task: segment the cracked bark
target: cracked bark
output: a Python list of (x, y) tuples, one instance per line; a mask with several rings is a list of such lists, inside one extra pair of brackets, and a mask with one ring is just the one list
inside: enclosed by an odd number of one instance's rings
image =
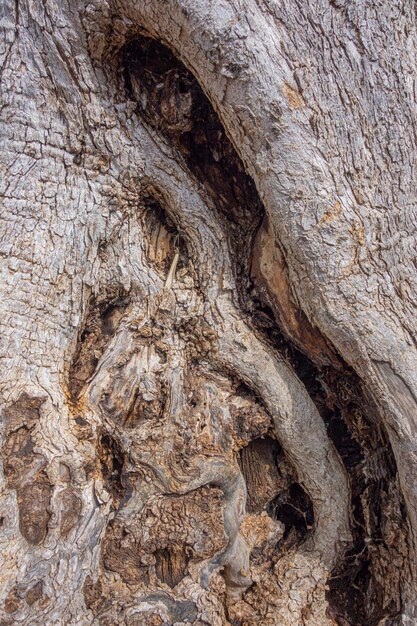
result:
[(4, 43), (1, 52), (3, 167), (1, 250), (4, 280), (1, 285), (2, 492), (1, 502), (1, 624), (236, 624), (412, 624), (416, 619), (416, 400), (413, 280), (414, 102), (411, 77), (416, 48), (415, 17), (410, 3), (289, 2), (278, 4), (268, 0), (198, 1), (7, 2), (3, 6)]

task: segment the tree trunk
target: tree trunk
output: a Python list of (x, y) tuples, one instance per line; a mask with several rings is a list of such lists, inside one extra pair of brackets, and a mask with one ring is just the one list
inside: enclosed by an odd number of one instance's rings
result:
[(2, 90), (1, 335), (1, 624), (253, 625), (364, 625), (417, 623), (417, 448), (414, 232), (416, 131), (414, 79), (416, 39), (413, 3), (330, 0), (126, 0), (58, 1), (4, 0), (2, 7), (3, 43), (0, 49)]

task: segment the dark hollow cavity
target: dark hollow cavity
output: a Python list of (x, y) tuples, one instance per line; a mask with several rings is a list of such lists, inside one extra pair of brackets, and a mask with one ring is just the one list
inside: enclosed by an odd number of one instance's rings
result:
[(113, 436), (105, 432), (100, 437), (98, 448), (98, 454), (104, 486), (111, 495), (113, 500), (113, 504), (116, 509), (121, 508), (131, 495), (132, 491), (128, 473), (124, 471), (125, 459), (125, 455), (119, 442)]
[(142, 197), (140, 211), (145, 234), (145, 239), (144, 244), (146, 257), (149, 264), (154, 266), (162, 275), (165, 279), (168, 273), (176, 251), (179, 255), (177, 267), (177, 271), (189, 265), (190, 260), (187, 246), (170, 217), (158, 200), (150, 195)]
[(68, 372), (68, 392), (72, 404), (76, 405), (83, 389), (96, 370), (99, 361), (110, 341), (117, 329), (120, 321), (129, 303), (129, 297), (123, 293), (108, 293), (96, 298), (92, 297), (89, 302), (84, 324), (79, 335)]
[(264, 209), (252, 180), (247, 174), (218, 117), (196, 79), (170, 50), (154, 39), (141, 36), (133, 39), (123, 47), (122, 56), (126, 91), (130, 99), (137, 101), (137, 111), (146, 122), (161, 133), (178, 151), (194, 177), (203, 184), (221, 215), (236, 261), (235, 271), (243, 288), (249, 287), (249, 254), (253, 238), (264, 214)]
[(166, 548), (156, 551), (155, 555), (156, 565), (155, 563), (156, 574), (159, 579), (173, 589), (188, 573), (187, 567), (189, 559), (187, 556), (185, 548), (171, 546)]
[[(406, 521), (403, 501), (397, 484), (396, 467), (386, 433), (382, 429), (358, 377), (340, 360), (341, 368), (316, 366), (306, 350), (302, 352), (284, 335), (258, 285), (252, 283), (250, 272), (253, 241), (264, 215), (264, 209), (252, 181), (227, 136), (218, 117), (194, 76), (163, 44), (149, 37), (137, 36), (122, 48), (120, 58), (124, 79), (124, 95), (137, 103), (137, 115), (165, 138), (177, 151), (179, 159), (186, 163), (190, 172), (205, 188), (213, 200), (228, 236), (235, 267), (240, 302), (244, 311), (271, 346), (283, 356), (305, 385), (324, 420), (331, 438), (349, 474), (352, 490), (353, 544), (331, 577), (328, 595), (332, 617), (341, 625), (367, 626), (398, 613), (401, 581), (401, 551), (406, 551)], [(311, 504), (301, 486), (296, 481), (282, 490), (268, 502), (256, 492), (258, 481), (254, 466), (266, 462), (272, 453), (269, 443), (252, 442), (240, 455), (240, 463), (249, 488), (248, 506), (255, 511), (266, 505), (268, 513), (285, 523), (285, 535), (280, 550), (305, 535), (314, 522)], [(264, 445), (265, 458), (260, 452)]]
[(313, 528), (314, 522), (314, 513), (311, 501), (307, 494), (299, 483), (292, 483), (289, 487), (280, 493), (268, 504), (267, 511), (270, 516), (280, 521), (284, 524), (285, 528), (283, 539), (284, 541), (290, 538), (286, 545), (297, 543)]

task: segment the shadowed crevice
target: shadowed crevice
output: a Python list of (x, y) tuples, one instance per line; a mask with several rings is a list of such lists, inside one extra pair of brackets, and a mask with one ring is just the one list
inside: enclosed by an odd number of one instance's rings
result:
[(71, 404), (76, 405), (85, 386), (94, 374), (100, 358), (114, 335), (130, 301), (128, 294), (117, 292), (110, 292), (98, 297), (90, 297), (84, 323), (80, 332), (68, 372), (68, 391)]
[[(191, 174), (211, 196), (228, 239), (242, 309), (273, 350), (283, 356), (304, 384), (327, 426), (328, 433), (345, 465), (352, 487), (353, 546), (331, 577), (328, 598), (335, 621), (366, 625), (386, 615), (393, 615), (400, 609), (390, 601), (390, 589), (384, 587), (384, 578), (391, 579), (395, 567), (386, 554), (394, 556), (405, 540), (405, 517), (396, 520), (393, 527), (389, 519), (389, 510), (400, 498), (396, 481), (395, 463), (386, 435), (377, 424), (358, 379), (337, 356), (337, 366), (317, 366), (313, 361), (316, 355), (308, 353), (312, 345), (297, 347), (287, 337), (288, 330), (277, 325), (277, 315), (268, 308), (268, 300), (250, 270), (253, 265), (254, 239), (264, 216), (264, 210), (253, 183), (229, 140), (221, 123), (196, 79), (173, 54), (170, 50), (154, 39), (139, 35), (127, 43), (120, 53), (120, 63), (123, 71), (125, 92), (129, 99), (135, 101), (137, 115), (165, 138), (177, 152), (179, 160), (186, 164)], [(257, 454), (263, 445), (252, 442), (240, 456), (240, 462), (248, 487), (248, 510), (267, 507), (268, 513), (285, 524), (285, 536), (279, 547), (282, 551), (305, 535), (315, 523), (312, 506), (301, 485), (294, 481), (266, 499), (262, 495), (263, 487), (250, 468), (258, 463), (253, 460), (257, 455), (261, 466), (270, 453)], [(384, 475), (380, 475), (376, 458), (378, 448), (383, 458)], [(396, 543), (388, 545), (387, 538), (390, 531), (397, 535)], [(378, 509), (378, 498), (387, 503), (387, 513)], [(380, 552), (381, 541), (386, 543), (386, 553)], [(303, 325), (302, 314), (297, 320)]]

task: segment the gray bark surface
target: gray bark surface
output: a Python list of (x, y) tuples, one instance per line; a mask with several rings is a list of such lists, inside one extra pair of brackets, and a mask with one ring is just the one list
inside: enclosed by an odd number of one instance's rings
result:
[(415, 8), (412, 2), (226, 0), (3, 1), (1, 8), (1, 180), (0, 387), (1, 391), (0, 624), (81, 624), (313, 625), (417, 624), (417, 540), (416, 221)]

